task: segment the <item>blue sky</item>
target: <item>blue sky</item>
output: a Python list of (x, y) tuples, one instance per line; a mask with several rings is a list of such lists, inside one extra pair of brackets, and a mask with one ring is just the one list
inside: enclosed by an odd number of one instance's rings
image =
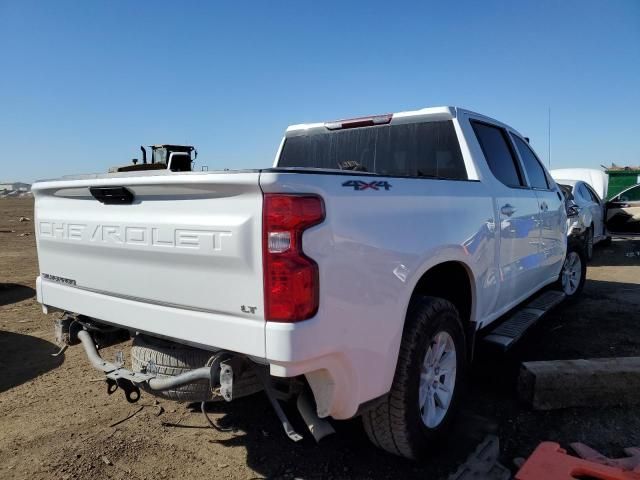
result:
[(139, 144), (184, 143), (199, 147), (198, 163), (211, 169), (269, 167), (286, 125), (440, 105), (458, 105), (496, 117), (528, 135), (541, 157), (547, 161), (547, 110), (552, 107), (552, 167), (640, 163), (640, 1), (504, 1), (266, 2), (54, 1), (0, 0), (0, 180), (32, 180), (74, 173), (99, 172), (139, 155)]

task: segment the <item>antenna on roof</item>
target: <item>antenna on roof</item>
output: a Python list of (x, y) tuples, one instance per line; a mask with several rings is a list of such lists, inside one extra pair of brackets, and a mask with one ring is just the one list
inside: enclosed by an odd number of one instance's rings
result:
[(550, 170), (551, 168), (551, 110), (549, 106), (548, 111), (548, 166)]

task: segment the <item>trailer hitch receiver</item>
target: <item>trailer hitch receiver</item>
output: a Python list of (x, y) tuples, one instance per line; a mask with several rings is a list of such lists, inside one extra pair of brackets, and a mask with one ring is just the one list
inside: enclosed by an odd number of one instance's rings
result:
[(140, 398), (140, 391), (138, 387), (132, 382), (124, 378), (120, 378), (114, 379), (115, 378), (106, 377), (107, 389), (107, 394), (110, 395), (114, 393), (118, 388), (122, 389), (125, 395), (126, 400), (130, 403), (136, 403)]

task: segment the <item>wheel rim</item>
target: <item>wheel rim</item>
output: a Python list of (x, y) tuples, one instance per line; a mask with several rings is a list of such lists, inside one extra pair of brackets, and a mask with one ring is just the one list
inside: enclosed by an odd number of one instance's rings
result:
[(578, 289), (581, 279), (582, 270), (580, 256), (575, 252), (569, 252), (564, 262), (561, 275), (562, 287), (565, 294), (570, 295), (574, 294)]
[(450, 334), (444, 331), (439, 331), (431, 340), (423, 361), (420, 377), (419, 396), (419, 406), (422, 422), (429, 428), (435, 428), (441, 423), (446, 415), (452, 399), (455, 385), (457, 360), (455, 344)]

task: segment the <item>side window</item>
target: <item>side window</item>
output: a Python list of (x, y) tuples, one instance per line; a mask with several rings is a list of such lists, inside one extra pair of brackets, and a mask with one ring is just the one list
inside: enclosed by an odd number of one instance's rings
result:
[(599, 195), (595, 193), (595, 192), (592, 188), (588, 187), (589, 188), (589, 192), (596, 203), (601, 203), (602, 201), (599, 196)]
[(531, 184), (531, 187), (541, 189), (548, 189), (549, 187), (544, 169), (531, 149), (519, 136), (511, 135), (515, 143), (525, 168), (528, 177)]
[(485, 157), (494, 176), (505, 185), (511, 187), (519, 187), (524, 186), (523, 178), (516, 164), (515, 158), (506, 136), (506, 132), (501, 128), (472, 120), (472, 126), (483, 151)]
[(586, 201), (592, 201), (596, 203), (600, 203), (597, 197), (585, 183), (580, 183), (579, 186), (579, 192), (581, 197)]
[(588, 202), (592, 200), (587, 189), (583, 183), (579, 183), (581, 184), (578, 184), (578, 192), (580, 196), (583, 200)]
[(640, 201), (640, 185), (626, 191), (621, 194), (620, 195), (620, 201), (623, 202), (633, 202)]
[(592, 201), (598, 204), (600, 203), (600, 200), (596, 193), (587, 185), (585, 183), (584, 186), (589, 196)]
[(558, 186), (555, 181), (551, 176), (548, 171), (545, 170), (545, 173), (548, 186), (549, 184), (549, 189), (556, 189)]

